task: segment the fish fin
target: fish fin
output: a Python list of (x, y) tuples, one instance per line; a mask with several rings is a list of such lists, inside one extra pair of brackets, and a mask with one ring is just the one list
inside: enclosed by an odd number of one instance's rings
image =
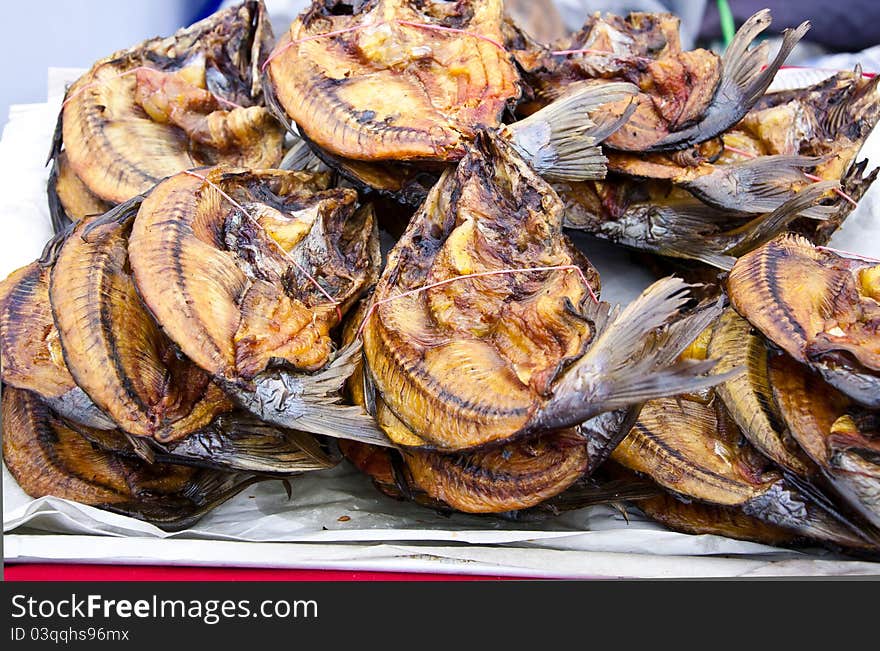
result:
[(47, 184), (48, 205), (53, 232), (57, 234), (69, 226), (73, 221), (68, 215), (64, 208), (57, 191), (58, 171), (57, 162), (50, 158), (53, 162)]
[(655, 206), (654, 214), (662, 218), (666, 234), (663, 242), (658, 248), (659, 253), (671, 257), (697, 260), (728, 272), (736, 261), (736, 257), (771, 239), (807, 210), (826, 218), (834, 210), (833, 206), (814, 206), (826, 192), (840, 186), (836, 181), (828, 181), (809, 185), (770, 212), (756, 217), (736, 228), (722, 232), (704, 232), (715, 221), (720, 221), (725, 217), (729, 218), (730, 214), (708, 205), (684, 204), (675, 207), (665, 206)]
[(329, 169), (318, 156), (317, 157), (306, 141), (300, 138), (295, 138), (294, 142), (285, 155), (278, 167), (280, 169), (298, 171), (314, 171), (316, 172), (325, 171)]
[(188, 482), (179, 495), (175, 495), (173, 500), (163, 496), (156, 498), (147, 498), (133, 505), (119, 504), (101, 505), (104, 509), (143, 519), (167, 531), (178, 531), (188, 528), (207, 513), (228, 500), (252, 484), (267, 479), (244, 473), (231, 473), (208, 469), (200, 471)]
[(128, 433), (124, 433), (125, 438), (134, 453), (140, 458), (147, 463), (152, 464), (156, 461), (154, 450), (146, 439), (142, 437), (137, 437)]
[(340, 405), (342, 387), (353, 372), (361, 351), (361, 341), (356, 341), (342, 349), (332, 363), (315, 374), (299, 374), (284, 370), (276, 370), (263, 373), (255, 379), (252, 387), (231, 386), (230, 390), (243, 407), (263, 420), (281, 427), (387, 447), (393, 447), (393, 443), (376, 425), (373, 419), (360, 407)]
[(671, 205), (655, 205), (650, 214), (662, 227), (663, 239), (658, 243), (656, 251), (662, 255), (685, 259), (697, 260), (720, 269), (729, 270), (735, 262), (734, 258), (714, 249), (707, 245), (708, 238), (716, 234), (723, 224), (730, 221), (732, 214), (728, 211), (723, 211), (694, 199), (690, 201), (681, 201)]
[[(793, 184), (805, 182), (804, 171), (828, 159), (823, 157), (776, 155), (763, 157), (730, 165), (721, 166), (713, 172), (681, 185), (705, 203), (722, 209), (753, 213), (765, 213), (773, 211), (796, 193), (790, 188)], [(818, 219), (827, 219), (827, 212), (810, 208), (802, 212), (802, 216)]]
[(339, 460), (327, 454), (311, 434), (272, 426), (249, 414), (243, 413), (234, 413), (220, 416), (209, 426), (163, 448), (169, 454), (178, 459), (185, 459), (190, 463), (226, 470), (246, 471), (261, 474), (287, 474), (326, 469), (334, 466)]
[[(667, 277), (654, 283), (620, 313), (597, 338), (591, 348), (560, 377), (553, 389), (553, 395), (530, 421), (528, 428), (537, 431), (575, 426), (598, 414), (631, 406), (651, 399), (699, 391), (730, 379), (743, 370), (735, 369), (723, 376), (705, 376), (716, 364), (713, 360), (700, 361), (686, 360), (669, 365), (682, 347), (694, 340), (711, 319), (709, 315), (686, 319), (670, 333), (671, 322), (690, 299), (689, 285), (677, 278)], [(718, 304), (704, 307), (716, 316), (721, 312)]]
[(607, 160), (598, 145), (626, 122), (635, 110), (635, 104), (631, 104), (620, 118), (601, 120), (598, 124), (588, 115), (604, 105), (632, 96), (637, 92), (637, 88), (631, 84), (623, 82), (584, 82), (575, 85), (561, 97), (528, 117), (503, 128), (502, 132), (522, 157), (540, 174), (550, 178), (572, 181), (605, 178)]
[(727, 248), (724, 253), (735, 255), (740, 255), (764, 243), (779, 233), (784, 229), (805, 210), (812, 208), (823, 209), (823, 214), (829, 213), (834, 207), (814, 205), (828, 192), (840, 188), (840, 183), (836, 181), (824, 181), (809, 185), (768, 214), (757, 217), (739, 228), (717, 236), (721, 238), (737, 238), (735, 244)]
[(122, 225), (133, 219), (137, 214), (143, 202), (149, 194), (151, 189), (111, 208), (102, 215), (94, 219), (83, 229), (82, 236), (85, 241), (92, 241), (91, 235), (97, 230), (108, 225)]
[(777, 72), (793, 49), (809, 30), (811, 26), (809, 21), (805, 21), (796, 28), (784, 30), (782, 42), (774, 59), (765, 66), (766, 56), (753, 56), (754, 50), (748, 51), (747, 47), (770, 23), (769, 10), (764, 18), (762, 10), (746, 21), (738, 32), (723, 58), (723, 78), (735, 85), (736, 89), (750, 107), (762, 97), (772, 82)]
[(743, 505), (743, 512), (767, 522), (788, 528), (806, 537), (858, 549), (875, 549), (880, 543), (880, 534), (869, 525), (860, 525), (846, 515), (819, 489), (807, 480), (785, 470), (782, 478), (766, 492)]
[(741, 120), (745, 115), (764, 94), (778, 71), (791, 51), (811, 27), (807, 20), (795, 29), (784, 30), (782, 43), (774, 59), (765, 66), (767, 50), (765, 43), (749, 50), (749, 44), (771, 24), (770, 10), (765, 9), (758, 12), (745, 21), (722, 57), (722, 70), (721, 79), (711, 103), (700, 121), (684, 129), (670, 133), (648, 150), (655, 151), (683, 148), (713, 138)]

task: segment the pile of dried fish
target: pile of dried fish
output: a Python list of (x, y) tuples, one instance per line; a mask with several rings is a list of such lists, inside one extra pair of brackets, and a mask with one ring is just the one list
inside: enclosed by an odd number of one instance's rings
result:
[[(817, 544), (868, 555), (880, 548), (880, 263), (822, 248), (875, 178), (857, 153), (880, 117), (880, 82), (843, 71), (810, 88), (766, 94), (770, 82), (810, 25), (786, 31), (773, 61), (756, 40), (771, 22), (766, 9), (745, 22), (724, 54), (681, 48), (677, 19), (669, 14), (591, 15), (580, 31), (552, 45), (538, 42), (506, 15), (501, 0), (327, 0), (313, 3), (273, 45), (263, 3), (250, 0), (164, 39), (155, 39), (102, 60), (69, 88), (59, 119), (49, 196), (58, 233), (39, 260), (13, 273), (0, 286), (5, 463), (29, 495), (56, 495), (172, 526), (183, 526), (253, 481), (331, 467), (345, 456), (388, 495), (437, 509), (537, 519), (566, 509), (628, 500), (669, 528), (783, 545)], [(698, 287), (673, 276), (660, 278), (623, 310), (601, 301), (599, 273), (563, 229), (575, 229), (659, 256), (652, 266), (711, 281)], [(379, 227), (394, 241), (383, 261)]]
[[(210, 169), (176, 174), (153, 188), (148, 199), (135, 198), (102, 215), (85, 217), (50, 241), (43, 258), (13, 273), (0, 286), (0, 350), (4, 385), (4, 457), (11, 472), (30, 495), (52, 494), (128, 513), (170, 526), (180, 526), (261, 476), (284, 476), (333, 466), (340, 459), (334, 449), (310, 432), (326, 433), (338, 419), (354, 431), (360, 424), (352, 408), (334, 404), (346, 375), (343, 364), (350, 355), (337, 355), (330, 333), (349, 306), (376, 277), (379, 265), (377, 234), (370, 209), (360, 208), (354, 191), (328, 188), (328, 175), (272, 170), (258, 172)], [(270, 424), (245, 409), (261, 400), (261, 392), (293, 384), (298, 390), (296, 429)], [(156, 481), (168, 486), (166, 512), (157, 506)], [(179, 466), (206, 468), (200, 473)], [(288, 414), (294, 400), (284, 401)]]

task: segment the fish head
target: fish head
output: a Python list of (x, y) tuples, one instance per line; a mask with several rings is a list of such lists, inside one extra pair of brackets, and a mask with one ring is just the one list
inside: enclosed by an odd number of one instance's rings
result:
[(459, 159), (477, 127), (498, 125), (508, 102), (519, 96), (518, 73), (502, 41), (502, 2), (422, 2), (398, 0), (379, 0), (372, 2), (337, 2), (315, 3), (293, 23), (270, 58), (268, 72), (273, 91), (284, 111), (317, 146), (339, 157), (363, 161), (450, 161)]

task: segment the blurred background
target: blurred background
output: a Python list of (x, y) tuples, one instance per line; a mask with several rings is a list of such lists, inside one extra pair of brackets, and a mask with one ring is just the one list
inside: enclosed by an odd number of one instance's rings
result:
[[(0, 53), (6, 65), (0, 91), (0, 124), (6, 124), (9, 104), (46, 101), (46, 71), (48, 67), (88, 67), (98, 59), (151, 37), (168, 35), (222, 7), (238, 3), (228, 0), (150, 0), (146, 2), (121, 2), (117, 0), (30, 0), (4, 3), (4, 19), (0, 25)], [(808, 19), (814, 24), (806, 40), (789, 59), (789, 63), (849, 69), (858, 60), (867, 71), (880, 71), (880, 0), (608, 0), (507, 0), (508, 10), (537, 38), (548, 41), (579, 28), (587, 16), (594, 11), (625, 13), (629, 11), (671, 11), (682, 18), (682, 39), (686, 48), (698, 44), (722, 50), (729, 32), (757, 10), (769, 6), (775, 19), (769, 33)], [(302, 0), (264, 0), (278, 35), (309, 2)], [(320, 0), (331, 4), (341, 1), (356, 6), (365, 0)]]

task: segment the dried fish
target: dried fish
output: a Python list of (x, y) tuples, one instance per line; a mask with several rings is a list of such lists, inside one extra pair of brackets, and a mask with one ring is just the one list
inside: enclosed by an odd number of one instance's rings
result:
[(825, 380), (854, 399), (872, 408), (880, 407), (880, 269), (877, 262), (846, 257), (825, 249), (815, 247), (799, 235), (786, 235), (776, 239), (742, 257), (730, 272), (727, 287), (733, 307), (767, 338), (795, 359), (816, 369)]
[(271, 167), (281, 160), (283, 129), (262, 104), (260, 70), (273, 36), (262, 1), (248, 0), (182, 30), (167, 38), (155, 38), (100, 60), (68, 89), (59, 120), (52, 156), (59, 156), (62, 144), (70, 168), (89, 192), (105, 202), (120, 203), (145, 191), (170, 174), (202, 165)]
[[(405, 435), (402, 428), (387, 428), (388, 435), (399, 445), (456, 451), (574, 426), (600, 413), (630, 406), (659, 393), (673, 394), (709, 383), (701, 374), (711, 363), (669, 368), (662, 345), (646, 351), (644, 338), (673, 318), (686, 301), (686, 285), (669, 279), (653, 287), (615, 319), (608, 306), (593, 306), (590, 295), (596, 272), (571, 255), (572, 247), (561, 232), (562, 206), (554, 191), (526, 165), (507, 141), (486, 133), (453, 173), (445, 173), (394, 249), (373, 296), (373, 307), (363, 329), (365, 355), (375, 386), (391, 412), (415, 437)], [(597, 338), (596, 322), (614, 322)]]
[(229, 171), (217, 169), (177, 174), (155, 187), (140, 208), (129, 240), (129, 259), (139, 294), (168, 337), (178, 345), (183, 354), (208, 373), (248, 409), (278, 426), (334, 436), (361, 429), (370, 431), (369, 441), (385, 440), (358, 408), (338, 406), (340, 388), (351, 371), (352, 350), (336, 353), (330, 330), (338, 325), (343, 314), (375, 280), (379, 263), (378, 236), (372, 211), (367, 207), (358, 208), (356, 192), (344, 189), (327, 189), (327, 175), (282, 171)]
[(411, 0), (378, 0), (360, 3), (316, 2), (296, 19), (278, 43), (268, 65), (268, 78), (279, 103), (305, 134), (321, 148), (341, 158), (365, 161), (457, 160), (464, 154), (465, 144), (481, 128), (496, 128), (507, 105), (519, 96), (518, 72), (501, 42), (502, 0), (422, 3)]
[(36, 498), (52, 495), (138, 518), (171, 530), (187, 528), (209, 511), (256, 481), (253, 475), (225, 473), (169, 464), (147, 464), (138, 460), (125, 459), (98, 449), (51, 412), (40, 399), (28, 391), (7, 387), (3, 393), (3, 458), (12, 475), (25, 492)]

